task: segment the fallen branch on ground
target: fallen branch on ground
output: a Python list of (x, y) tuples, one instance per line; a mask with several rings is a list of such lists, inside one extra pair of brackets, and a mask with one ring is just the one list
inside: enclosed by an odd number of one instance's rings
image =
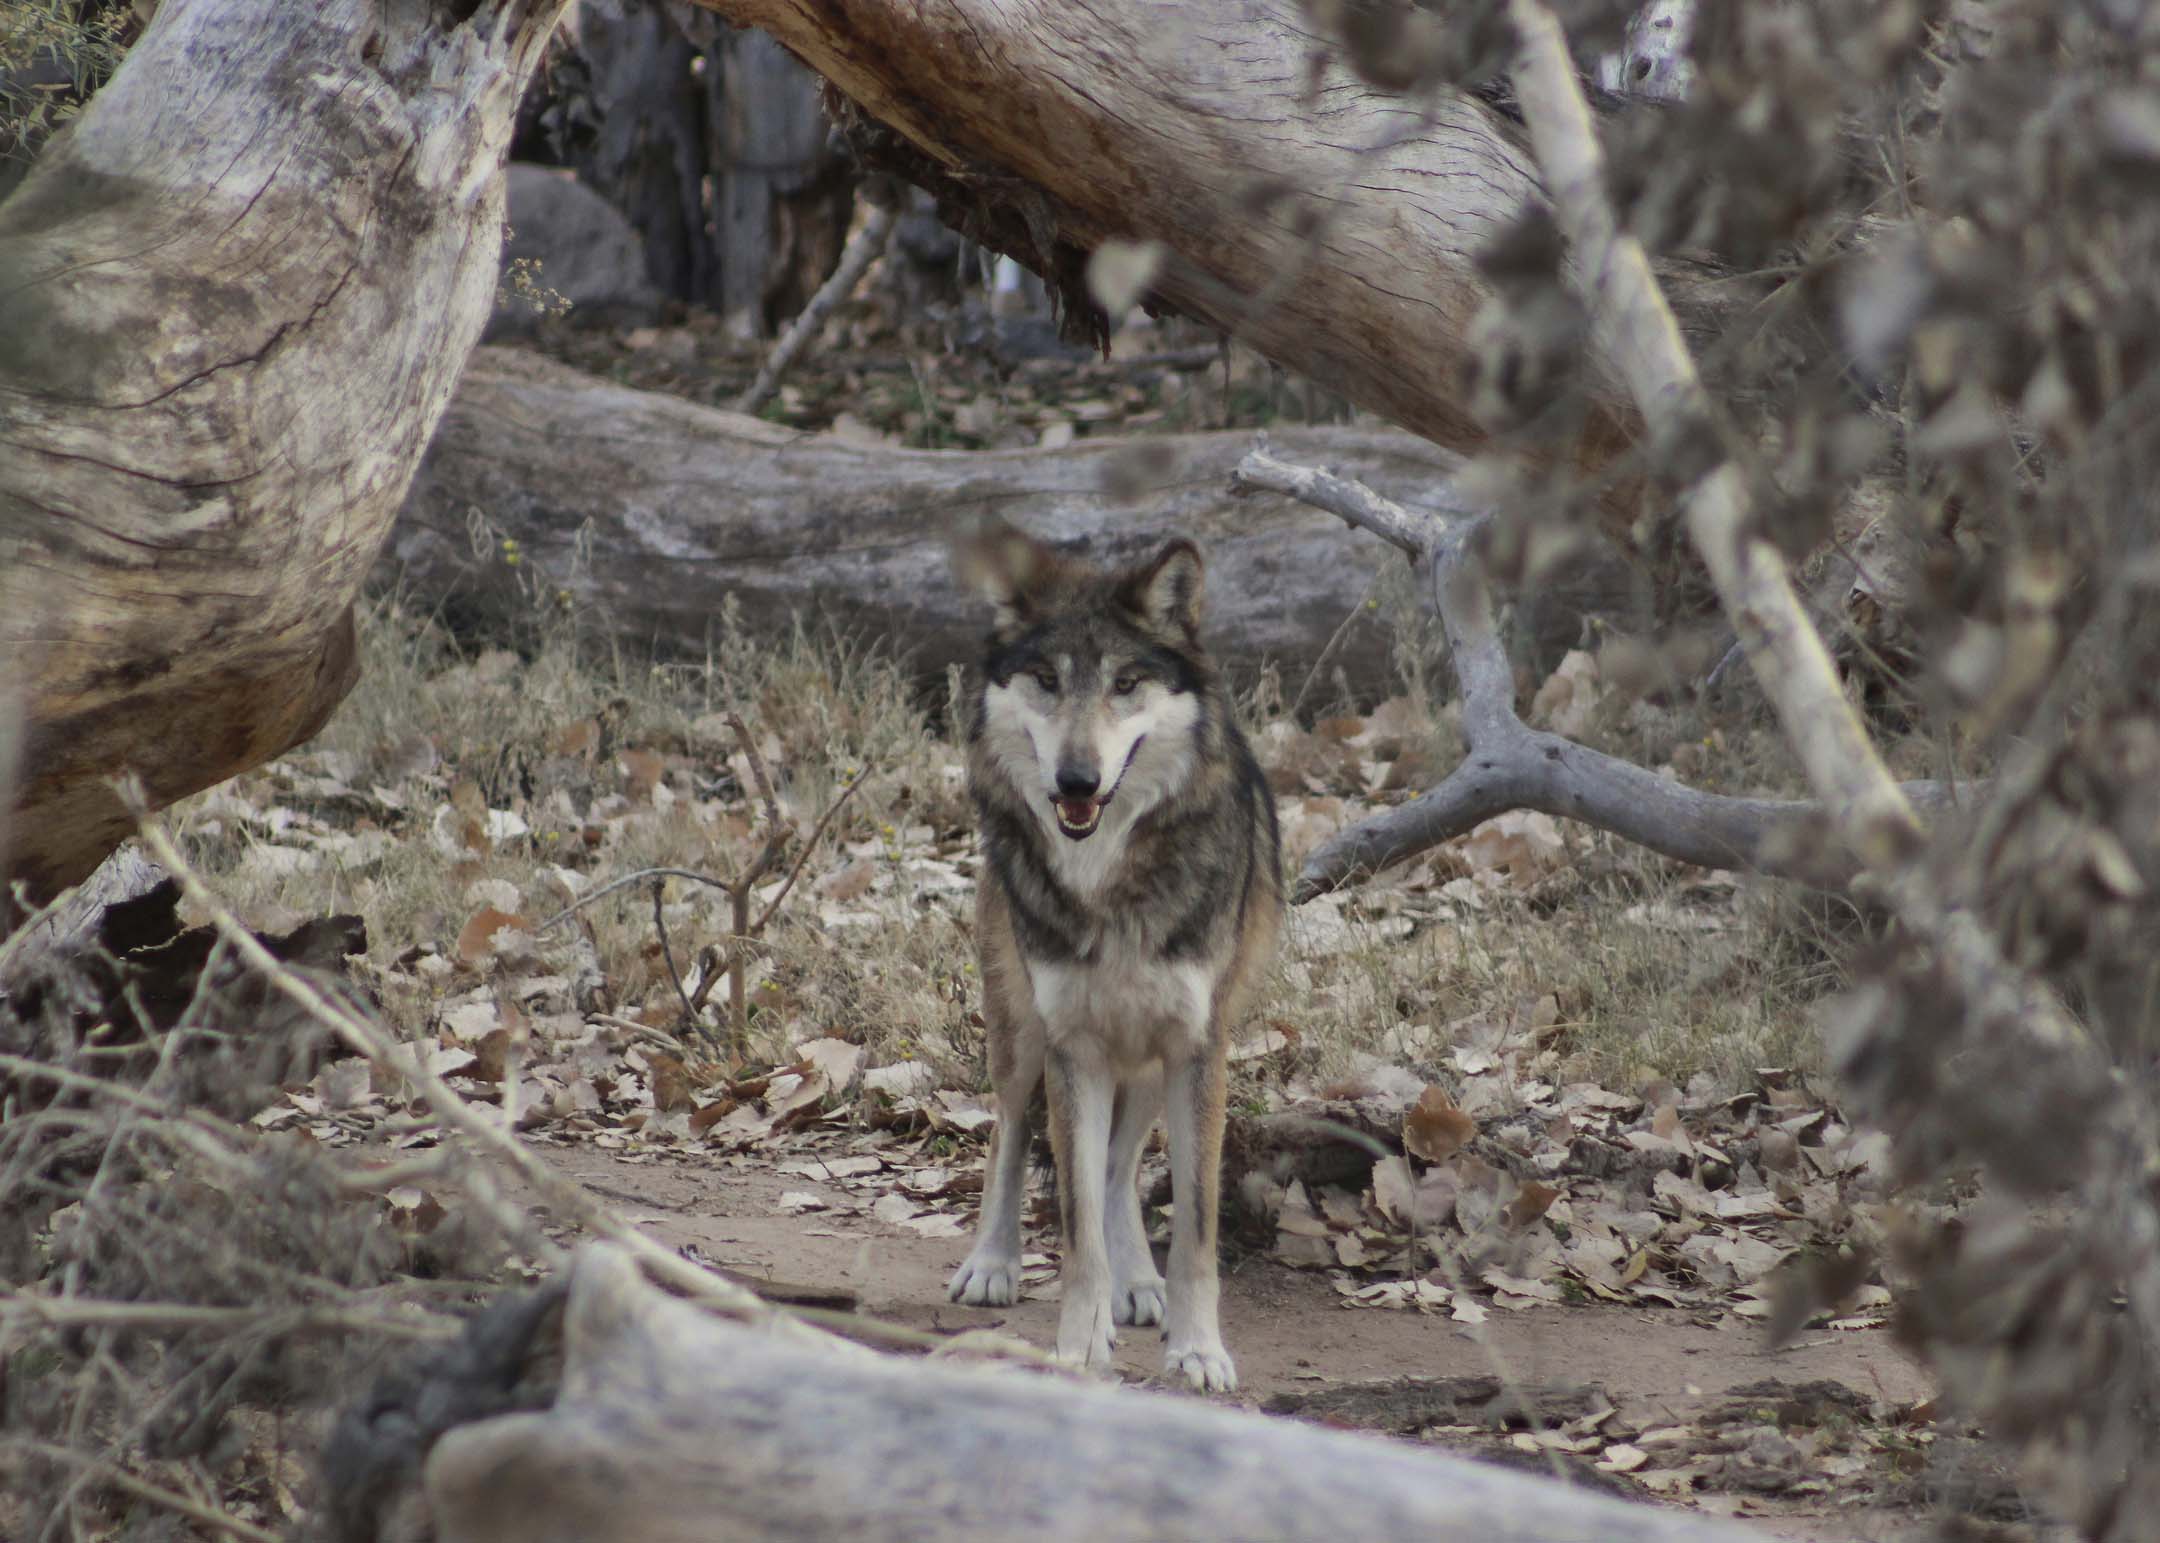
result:
[(861, 229), (848, 241), (836, 268), (778, 340), (751, 385), (734, 404), (734, 411), (755, 415), (775, 393), (788, 368), (817, 333), (832, 310), (852, 294), (866, 272), (887, 245), (895, 220), (895, 211), (891, 203), (873, 203)]
[[(1299, 498), (1393, 544), (1410, 559), (1444, 628), (1460, 689), (1466, 754), (1454, 773), (1415, 800), (1367, 819), (1328, 840), (1310, 856), (1296, 882), (1294, 897), (1300, 903), (1417, 855), (1511, 809), (1529, 809), (1582, 821), (1674, 859), (1710, 868), (1739, 869), (1836, 888), (1852, 879), (1856, 865), (1832, 844), (1806, 839), (1826, 818), (1814, 802), (1732, 797), (1703, 792), (1556, 734), (1533, 729), (1518, 716), (1513, 674), (1497, 633), (1489, 587), (1476, 547), (1486, 517), (1453, 507), (1454, 520), (1402, 506), (1347, 478), (1285, 463), (1255, 448), (1233, 473), (1234, 491), (1272, 491)], [(1951, 790), (1941, 783), (1919, 783), (1907, 788), (1916, 801), (1947, 806)]]
[[(772, 1314), (751, 1292), (691, 1263), (645, 1236), (517, 1141), (509, 1129), (473, 1107), (417, 1057), (402, 1055), (386, 1031), (278, 961), (205, 885), (161, 826), (146, 821), (139, 831), (145, 845), (239, 956), (276, 990), (333, 1033), (338, 1040), (388, 1074), (406, 1081), (422, 1096), (437, 1121), (504, 1165), (541, 1195), (556, 1216), (621, 1246), (668, 1285), (714, 1306), (761, 1321)], [(503, 1234), (550, 1268), (561, 1268), (569, 1256), (501, 1195), (484, 1168), (476, 1164), (467, 1172), (468, 1191)], [(814, 1331), (789, 1325), (798, 1334)]]

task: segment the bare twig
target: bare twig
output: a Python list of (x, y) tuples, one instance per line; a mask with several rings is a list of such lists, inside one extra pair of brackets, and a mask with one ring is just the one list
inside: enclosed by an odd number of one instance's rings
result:
[(834, 271), (780, 337), (749, 388), (734, 404), (735, 411), (751, 414), (758, 412), (776, 391), (780, 381), (797, 356), (817, 334), (830, 312), (851, 295), (887, 244), (896, 218), (893, 207), (874, 203), (860, 230), (848, 242)]
[(776, 869), (786, 850), (789, 833), (768, 768), (745, 721), (732, 712), (724, 719), (740, 741), (750, 773), (753, 792), (763, 807), (768, 834), (755, 860), (742, 873), (727, 879), (673, 867), (646, 868), (618, 878), (577, 899), (534, 929), (546, 932), (599, 899), (647, 879), (654, 880), (654, 924), (670, 980), (683, 1007), (686, 1027), (702, 1036), (707, 1033), (701, 1014), (713, 977), (709, 971), (696, 993), (688, 992), (674, 960), (663, 917), (660, 879), (673, 876), (720, 890), (730, 898), (730, 935), (725, 967), (729, 980), (732, 1051), (739, 1057), (748, 1052), (747, 970), (753, 942), (760, 938), (779, 911), (827, 829), (868, 776), (867, 770), (858, 773), (821, 815), (776, 894), (753, 922), (750, 911), (755, 888)]
[[(236, 951), (273, 988), (374, 1064), (414, 1085), (436, 1119), (500, 1161), (543, 1196), (551, 1211), (595, 1234), (622, 1244), (652, 1273), (676, 1289), (737, 1314), (762, 1317), (770, 1311), (753, 1295), (655, 1243), (532, 1153), (496, 1120), (479, 1113), (418, 1058), (399, 1056), (386, 1032), (276, 959), (200, 880), (162, 827), (145, 822), (141, 837), (181, 884), (184, 891)], [(484, 1168), (475, 1164), (468, 1177), (467, 1190), (500, 1228), (550, 1268), (559, 1268), (568, 1256), (500, 1195)]]
[(669, 867), (650, 867), (622, 876), (579, 898), (535, 928), (536, 933), (544, 933), (600, 899), (649, 878), (674, 877), (724, 891), (731, 889), (731, 882), (691, 870)]
[(664, 880), (655, 879), (652, 888), (653, 921), (667, 971), (683, 1009), (685, 1029), (700, 1028), (698, 1009), (685, 989), (680, 973), (675, 964), (664, 921)]
[(109, 1484), (148, 1502), (226, 1534), (256, 1543), (282, 1543), (282, 1534), (260, 1527), (185, 1495), (148, 1482), (107, 1461), (70, 1448), (25, 1437), (11, 1436), (0, 1439), (16, 1451), (75, 1466), (100, 1482)]
[(696, 962), (699, 978), (698, 986), (691, 994), (691, 1004), (694, 1010), (701, 1013), (713, 987), (725, 972), (725, 955), (718, 947), (708, 944), (699, 951)]
[(767, 845), (746, 881), (752, 882), (763, 874), (777, 858), (777, 848), (784, 838), (784, 825), (773, 783), (755, 739), (739, 714), (729, 713), (724, 720), (739, 739), (752, 776), (754, 788), (763, 803), (768, 823)]
[(826, 829), (867, 777), (867, 770), (858, 773), (827, 808), (813, 829), (781, 887), (751, 929), (753, 935), (761, 935), (777, 913), (799, 876)]
[(380, 1333), (390, 1337), (422, 1341), (455, 1338), (462, 1328), (458, 1320), (444, 1313), (407, 1321), (389, 1315), (321, 1305), (274, 1311), (259, 1306), (223, 1307), (188, 1303), (121, 1302), (74, 1298), (52, 1298), (23, 1293), (0, 1294), (0, 1326), (19, 1318), (49, 1326), (70, 1328), (207, 1329), (249, 1330), (272, 1336), (305, 1330), (341, 1333)]
[(618, 1029), (660, 1050), (672, 1054), (680, 1050), (679, 1041), (648, 1025), (615, 1013), (599, 1012), (591, 1015), (593, 1021)]
[(1342, 478), (1323, 469), (1296, 465), (1274, 458), (1263, 434), (1231, 474), (1230, 490), (1241, 495), (1261, 490), (1286, 495), (1338, 516), (1350, 524), (1381, 537), (1414, 561), (1427, 552), (1444, 526), (1442, 515), (1466, 519), (1480, 511), (1449, 499), (1443, 511), (1428, 512), (1409, 509), (1351, 479)]

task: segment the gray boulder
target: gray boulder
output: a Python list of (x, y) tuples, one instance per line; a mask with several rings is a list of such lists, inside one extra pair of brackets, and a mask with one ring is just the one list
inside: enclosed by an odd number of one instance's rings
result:
[(491, 341), (531, 331), (544, 313), (512, 290), (510, 279), (521, 259), (538, 263), (531, 279), (540, 291), (552, 291), (571, 302), (566, 318), (574, 325), (626, 326), (648, 324), (658, 319), (662, 296), (647, 274), (642, 242), (626, 218), (600, 195), (577, 181), (574, 172), (516, 162), (506, 168), (509, 235), (504, 251), (505, 294), (491, 316), (486, 335)]

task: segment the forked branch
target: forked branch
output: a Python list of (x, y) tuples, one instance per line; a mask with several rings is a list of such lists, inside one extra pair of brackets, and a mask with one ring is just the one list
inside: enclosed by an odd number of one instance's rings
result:
[[(1575, 819), (1669, 857), (1704, 867), (1746, 870), (1833, 887), (1851, 880), (1851, 857), (1804, 835), (1823, 824), (1823, 810), (1813, 802), (1733, 797), (1707, 793), (1525, 723), (1517, 711), (1513, 675), (1495, 624), (1490, 588), (1477, 548), (1486, 517), (1455, 508), (1459, 520), (1401, 506), (1352, 480), (1277, 460), (1261, 448), (1249, 453), (1233, 476), (1234, 489), (1284, 493), (1326, 510), (1398, 547), (1409, 557), (1444, 628), (1459, 684), (1467, 752), (1454, 773), (1415, 800), (1364, 821), (1327, 841), (1308, 859), (1295, 885), (1300, 902), (1406, 860), (1501, 813), (1523, 808)], [(1918, 802), (1947, 803), (1942, 784), (1915, 783), (1905, 789)]]

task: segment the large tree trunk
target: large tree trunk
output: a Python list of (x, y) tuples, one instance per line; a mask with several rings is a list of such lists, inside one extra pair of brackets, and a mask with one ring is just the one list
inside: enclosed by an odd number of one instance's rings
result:
[[(1152, 291), (1177, 309), (1235, 334), (1272, 359), (1451, 449), (1471, 449), (1485, 438), (1465, 401), (1474, 356), (1470, 323), (1487, 295), (1472, 258), (1537, 189), (1535, 168), (1516, 127), (1477, 99), (1444, 93), (1423, 104), (1364, 86), (1316, 39), (1304, 10), (1289, 0), (1222, 0), (1168, 7), (1141, 0), (951, 0), (951, 4), (812, 6), (790, 0), (699, 0), (734, 21), (767, 29), (886, 130), (889, 165), (933, 186), (952, 213), (973, 212), (970, 234), (1025, 261), (1084, 307), (1085, 258), (1106, 238), (1158, 240), (1167, 254)], [(1636, 416), (1609, 369), (1612, 385), (1559, 455), (1598, 465), (1633, 439)]]
[[(1388, 688), (1394, 637), (1388, 611), (1365, 609), (1390, 555), (1346, 536), (1336, 520), (1284, 498), (1233, 496), (1230, 474), (1253, 440), (1247, 433), (1208, 433), (1003, 452), (917, 451), (801, 434), (753, 418), (608, 384), (514, 350), (479, 349), (422, 468), (385, 558), (408, 595), (464, 625), (499, 635), (568, 598), (599, 628), (638, 646), (701, 649), (727, 597), (754, 631), (767, 635), (822, 612), (856, 632), (901, 644), (925, 671), (977, 654), (986, 618), (949, 577), (946, 544), (959, 511), (997, 508), (1044, 536), (1121, 557), (1177, 531), (1202, 541), (1210, 563), (1209, 640), (1245, 680), (1267, 658), (1280, 665), (1290, 694), (1321, 664), (1317, 701), (1332, 700), (1337, 666), (1359, 694)], [(1285, 453), (1331, 464), (1413, 505), (1443, 497), (1457, 458), (1397, 430), (1290, 428), (1273, 436)], [(1611, 564), (1547, 588), (1520, 619), (1532, 631), (1547, 622), (1563, 648), (1577, 635), (1572, 603), (1614, 602), (1625, 588)], [(503, 562), (502, 538), (517, 542), (515, 566)]]
[(562, 10), (562, 0), (503, 0), (451, 8), (404, 0), (225, 0), (164, 6), (119, 71), (0, 210), (0, 686), (21, 693), (21, 782), (0, 792), (0, 871), (39, 895), (87, 874), (132, 825), (109, 779), (132, 771), (155, 807), (222, 780), (313, 734), (354, 680), (351, 606), (493, 301), (501, 239), (501, 163), (521, 85)]
[(576, 165), (579, 176), (621, 209), (644, 241), (649, 278), (668, 297), (720, 310), (744, 336), (761, 336), (773, 321), (800, 308), (835, 261), (846, 235), (854, 177), (846, 158), (830, 150), (819, 79), (763, 33), (736, 31), (680, 0), (584, 0), (566, 32), (574, 63), (555, 72), (568, 97), (556, 148)]
[(328, 1512), (342, 1520), (341, 1543), (382, 1543), (424, 1523), (445, 1543), (685, 1543), (706, 1539), (974, 1540), (1026, 1537), (1044, 1543), (1112, 1543), (1165, 1538), (1266, 1540), (1415, 1539), (1423, 1543), (1544, 1543), (1569, 1538), (1628, 1543), (1738, 1543), (1756, 1535), (1679, 1511), (1622, 1501), (1521, 1472), (1165, 1394), (1148, 1394), (1009, 1370), (831, 1350), (712, 1314), (648, 1285), (621, 1250), (595, 1245), (579, 1255), (563, 1303), (505, 1304), (425, 1376), (390, 1383), (343, 1419), (329, 1457)]
[(648, 276), (664, 295), (705, 304), (718, 293), (719, 268), (706, 214), (708, 163), (707, 114), (714, 87), (692, 70), (700, 49), (683, 31), (675, 7), (663, 0), (583, 0), (565, 33), (590, 75), (585, 85), (598, 121), (590, 142), (578, 144), (572, 156), (580, 177), (621, 210), (644, 241)]

